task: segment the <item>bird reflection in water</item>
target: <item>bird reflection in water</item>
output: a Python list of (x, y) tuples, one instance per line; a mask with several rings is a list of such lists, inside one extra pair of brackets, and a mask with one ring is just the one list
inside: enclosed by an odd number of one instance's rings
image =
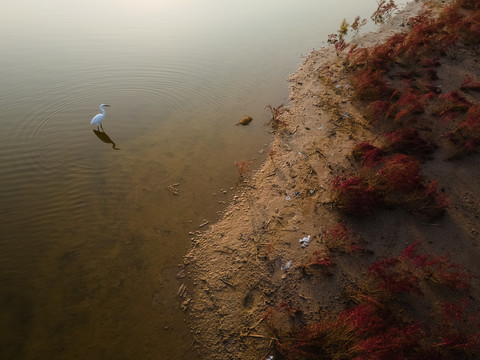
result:
[(109, 136), (108, 136), (104, 130), (96, 130), (94, 129), (93, 131), (98, 138), (102, 141), (109, 144), (112, 144), (112, 148), (116, 150), (120, 150), (119, 149)]

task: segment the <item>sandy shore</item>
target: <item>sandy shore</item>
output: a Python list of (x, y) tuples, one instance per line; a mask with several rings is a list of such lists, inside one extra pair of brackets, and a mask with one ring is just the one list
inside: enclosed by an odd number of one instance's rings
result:
[[(348, 300), (346, 289), (358, 286), (367, 266), (378, 259), (396, 255), (414, 241), (421, 241), (422, 251), (431, 254), (450, 253), (453, 260), (475, 275), (480, 275), (479, 237), (480, 229), (480, 158), (477, 153), (456, 161), (446, 161), (445, 151), (440, 147), (422, 166), (422, 175), (428, 179), (435, 179), (450, 199), (450, 205), (445, 215), (433, 223), (423, 222), (406, 210), (399, 208), (377, 211), (367, 218), (351, 218), (333, 206), (330, 185), (335, 176), (349, 173), (354, 165), (350, 155), (354, 145), (366, 140), (375, 141), (378, 137), (378, 129), (372, 129), (359, 110), (341, 57), (337, 57), (333, 47), (313, 51), (289, 80), (291, 84), (290, 103), (280, 119), (287, 125), (277, 131), (269, 160), (256, 172), (247, 176), (239, 187), (237, 196), (218, 222), (192, 239), (192, 249), (185, 258), (185, 287), (180, 293), (182, 305), (191, 316), (196, 350), (202, 359), (262, 359), (274, 354), (275, 338), (289, 332), (297, 320), (279, 319), (275, 334), (264, 319), (267, 309), (285, 304), (302, 310), (302, 322), (316, 321), (324, 311), (335, 312), (343, 310)], [(313, 256), (325, 250), (324, 233), (340, 221), (357, 233), (366, 252), (338, 254), (335, 258), (335, 267), (328, 271), (308, 266)], [(444, 89), (457, 87), (466, 72), (479, 71), (479, 64), (469, 60), (469, 54), (460, 53), (454, 62), (444, 64), (439, 71), (440, 82)], [(356, 40), (364, 46), (371, 46), (404, 29), (404, 20), (419, 12), (422, 3), (414, 2), (375, 33), (365, 35)], [(474, 279), (470, 297), (479, 299), (478, 279)], [(308, 246), (301, 246), (300, 239), (309, 238)]]

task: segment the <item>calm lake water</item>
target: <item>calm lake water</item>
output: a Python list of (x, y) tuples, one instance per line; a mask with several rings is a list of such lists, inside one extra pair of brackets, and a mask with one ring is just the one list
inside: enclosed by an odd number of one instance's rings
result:
[[(376, 7), (376, 0), (275, 0), (204, 0), (81, 0), (3, 0), (0, 16), (0, 344), (1, 359), (193, 359), (187, 316), (180, 311), (176, 293), (181, 282), (176, 277), (189, 244), (188, 232), (197, 230), (203, 219), (214, 221), (239, 177), (233, 164), (234, 160), (253, 159), (258, 167), (270, 138), (265, 124), (270, 118), (265, 106), (284, 103), (289, 91), (285, 78), (296, 70), (303, 54), (325, 45), (327, 34), (336, 30), (344, 17), (369, 16)], [(95, 133), (90, 121), (101, 103), (110, 104), (104, 124), (105, 134)], [(247, 113), (255, 119), (249, 127), (234, 126)], [(178, 182), (178, 197), (166, 190), (166, 186)]]

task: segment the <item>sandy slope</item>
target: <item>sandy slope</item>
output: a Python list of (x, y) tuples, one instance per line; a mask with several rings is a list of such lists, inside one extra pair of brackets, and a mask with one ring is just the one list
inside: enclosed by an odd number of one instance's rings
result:
[[(474, 274), (480, 275), (479, 239), (480, 225), (480, 158), (477, 153), (459, 161), (445, 161), (446, 155), (438, 149), (431, 160), (422, 165), (422, 173), (428, 179), (437, 180), (452, 202), (446, 214), (434, 224), (426, 224), (403, 209), (381, 210), (366, 219), (355, 219), (346, 216), (332, 206), (329, 185), (334, 176), (349, 172), (352, 167), (349, 155), (354, 144), (377, 136), (358, 111), (342, 65), (332, 49), (322, 49), (311, 53), (291, 79), (290, 103), (282, 118), (288, 125), (277, 132), (271, 149), (276, 153), (240, 186), (238, 196), (225, 212), (221, 220), (193, 238), (191, 252), (185, 257), (186, 291), (182, 292), (181, 302), (191, 316), (196, 350), (202, 359), (262, 359), (273, 353), (273, 333), (263, 319), (268, 306), (277, 306), (283, 303), (303, 309), (303, 320), (319, 318), (322, 310), (337, 311), (343, 309), (346, 302), (345, 289), (356, 287), (365, 268), (376, 259), (399, 254), (412, 241), (421, 240), (423, 252), (440, 253), (450, 252), (454, 261), (461, 263)], [(341, 220), (363, 238), (362, 246), (370, 250), (369, 254), (345, 254), (336, 258), (335, 270), (328, 274), (305, 266), (315, 251), (323, 249), (322, 239), (325, 231)], [(454, 63), (443, 66), (439, 73), (444, 88), (458, 83), (465, 73), (479, 72), (478, 63), (471, 62), (469, 53), (460, 53)], [(404, 19), (412, 16), (420, 7), (420, 3), (414, 3), (376, 33), (364, 36), (358, 41), (365, 45), (372, 45), (405, 28), (401, 26)], [(308, 247), (302, 247), (298, 241), (309, 234), (312, 238)], [(289, 319), (279, 319), (286, 332), (293, 325)], [(474, 286), (471, 296), (479, 298), (478, 286)], [(282, 270), (290, 260), (291, 267)]]

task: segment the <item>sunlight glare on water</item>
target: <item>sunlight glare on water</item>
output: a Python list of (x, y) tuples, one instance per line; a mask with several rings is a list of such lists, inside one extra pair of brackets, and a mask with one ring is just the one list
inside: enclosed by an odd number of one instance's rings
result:
[[(196, 231), (204, 219), (214, 222), (218, 211), (228, 202), (239, 176), (232, 162), (243, 159), (254, 159), (254, 166), (259, 166), (271, 140), (265, 124), (270, 118), (265, 106), (286, 103), (289, 88), (285, 78), (295, 71), (303, 55), (326, 44), (327, 34), (336, 31), (343, 18), (352, 19), (357, 15), (368, 17), (376, 7), (376, 1), (258, 0), (231, 1), (155, 0), (130, 1), (4, 0), (0, 16), (0, 238), (0, 347), (4, 359), (196, 359), (186, 313), (182, 312), (176, 293), (182, 281), (179, 264), (189, 247), (189, 231)], [(103, 124), (105, 134), (95, 133), (90, 121), (102, 103), (110, 104)], [(247, 127), (234, 126), (246, 114), (255, 120)], [(165, 188), (177, 182), (180, 194), (176, 196)]]

